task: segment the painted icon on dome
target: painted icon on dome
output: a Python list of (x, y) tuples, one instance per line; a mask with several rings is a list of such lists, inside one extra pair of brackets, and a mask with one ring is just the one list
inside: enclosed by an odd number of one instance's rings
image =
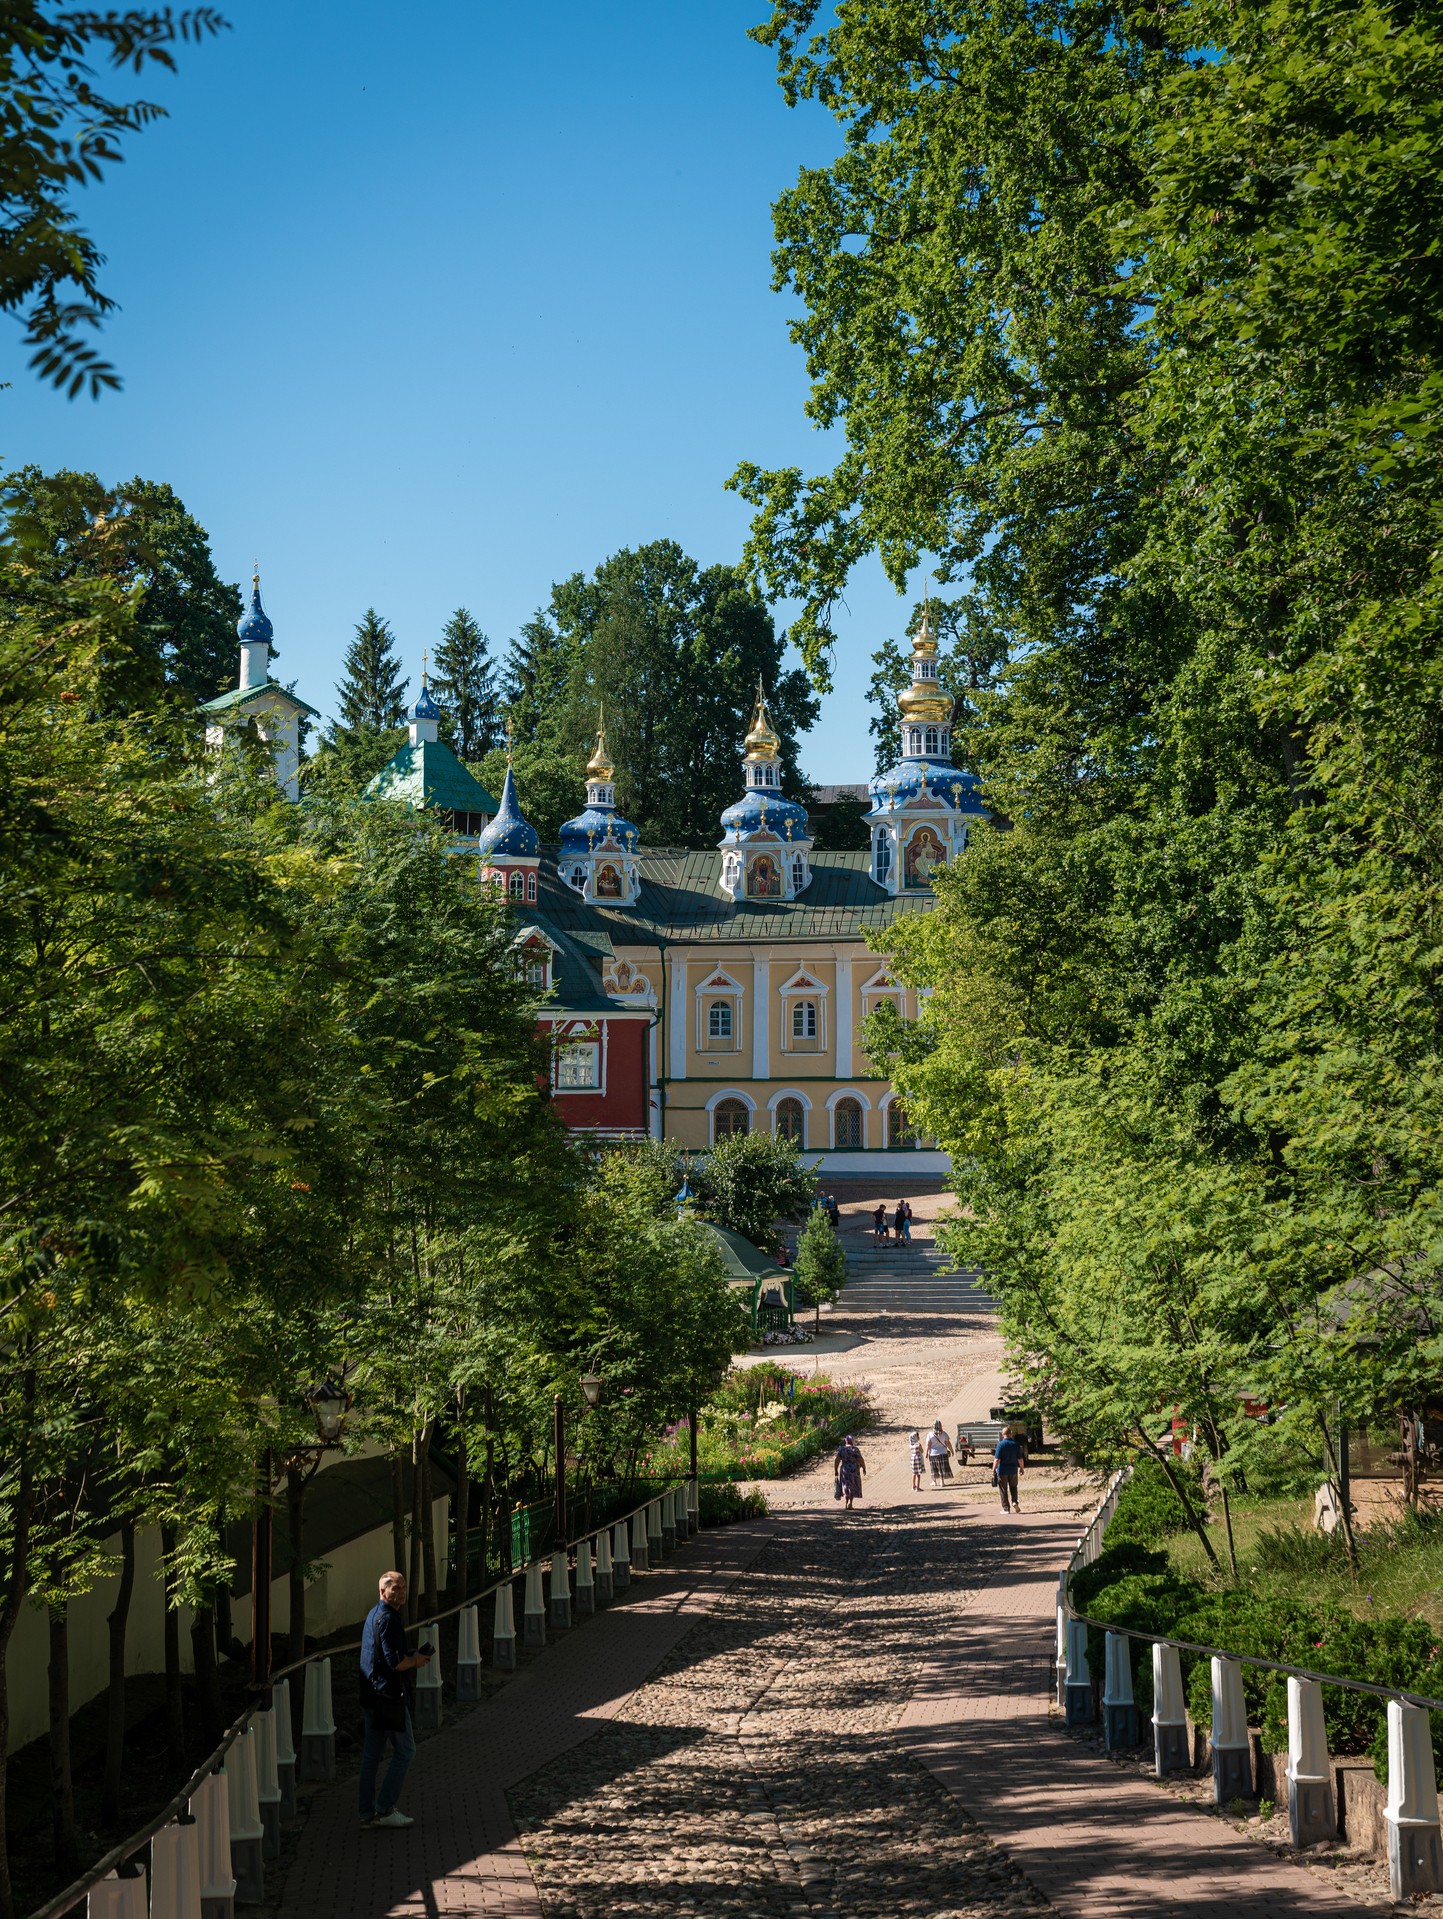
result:
[(748, 894), (755, 898), (780, 898), (782, 889), (781, 872), (777, 861), (769, 855), (763, 855), (751, 860), (748, 869)]
[(905, 858), (906, 883), (910, 887), (925, 887), (929, 885), (932, 871), (945, 860), (945, 849), (940, 838), (932, 827), (924, 825), (915, 832), (907, 846)]

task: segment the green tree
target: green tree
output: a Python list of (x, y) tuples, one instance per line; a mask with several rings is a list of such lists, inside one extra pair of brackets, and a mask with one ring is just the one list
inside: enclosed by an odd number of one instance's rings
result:
[(0, 494), (6, 542), (26, 567), (56, 582), (87, 576), (112, 580), (124, 588), (141, 588), (137, 636), (154, 653), (169, 679), (200, 702), (231, 688), (236, 678), (236, 624), (242, 607), (239, 587), (218, 578), (206, 533), (168, 484), (137, 479), (110, 489), (93, 474), (62, 471), (48, 475), (32, 465), (7, 476)]
[(120, 384), (118, 377), (85, 338), (115, 306), (98, 279), (104, 256), (80, 224), (72, 200), (76, 189), (97, 181), (123, 158), (122, 141), (166, 112), (152, 101), (110, 99), (94, 82), (94, 64), (99, 57), (116, 69), (173, 68), (176, 42), (198, 42), (227, 25), (212, 7), (98, 13), (59, 9), (40, 0), (17, 0), (0, 19), (0, 216), (8, 238), (0, 268), (0, 309), (21, 319), (34, 370), (73, 396), (88, 388), (93, 397)]
[(404, 720), (407, 680), (402, 676), (390, 625), (371, 607), (358, 624), (343, 663), (343, 678), (337, 689), (338, 727), (348, 730), (369, 729), (378, 732), (396, 727)]
[(764, 1250), (773, 1246), (777, 1222), (798, 1222), (805, 1218), (816, 1191), (816, 1174), (804, 1161), (796, 1142), (767, 1132), (735, 1134), (717, 1141), (691, 1171), (692, 1183), (702, 1210), (719, 1224), (738, 1232)]
[(440, 734), (464, 762), (478, 762), (500, 742), (499, 700), (495, 680), (495, 668), (487, 638), (467, 609), (458, 607), (447, 623), (435, 653), (432, 684), (443, 711)]
[(815, 1204), (808, 1215), (797, 1243), (795, 1265), (795, 1282), (804, 1300), (813, 1303), (815, 1308), (814, 1326), (820, 1332), (820, 1304), (835, 1302), (840, 1295), (847, 1277), (847, 1260), (839, 1238), (825, 1209)]

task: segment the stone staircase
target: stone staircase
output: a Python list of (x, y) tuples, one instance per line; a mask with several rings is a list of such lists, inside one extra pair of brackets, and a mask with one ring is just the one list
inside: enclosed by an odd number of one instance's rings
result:
[(974, 1272), (943, 1273), (943, 1255), (931, 1239), (915, 1233), (911, 1245), (879, 1244), (854, 1232), (844, 1232), (843, 1241), (848, 1257), (849, 1279), (834, 1311), (838, 1313), (983, 1314), (996, 1311), (996, 1301), (985, 1292)]

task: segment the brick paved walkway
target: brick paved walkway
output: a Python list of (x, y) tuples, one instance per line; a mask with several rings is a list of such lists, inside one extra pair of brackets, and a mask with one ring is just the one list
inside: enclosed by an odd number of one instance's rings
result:
[(353, 1780), (317, 1795), (286, 1880), (281, 1913), (293, 1919), (392, 1919), (392, 1915), (485, 1915), (487, 1919), (541, 1919), (542, 1909), (504, 1798), (509, 1788), (588, 1738), (611, 1717), (764, 1548), (773, 1521), (703, 1532), (655, 1574), (637, 1577), (628, 1597), (562, 1636), (491, 1699), (446, 1733), (421, 1745), (402, 1802), (417, 1820), (408, 1832), (367, 1832), (360, 1830)]
[(953, 1634), (929, 1662), (900, 1723), (899, 1736), (1008, 1854), (1059, 1913), (1181, 1919), (1300, 1919), (1303, 1914), (1359, 1916), (1368, 1909), (1332, 1892), (1314, 1873), (1276, 1859), (1227, 1824), (1178, 1803), (1159, 1789), (1084, 1750), (1049, 1722), (1057, 1572), (1076, 1536), (1076, 1525), (1026, 1513), (1012, 1522), (1016, 1540), (1005, 1570), (996, 1574)]
[[(569, 1633), (466, 1719), (422, 1747), (404, 1799), (418, 1822), (408, 1834), (360, 1832), (351, 1782), (317, 1796), (285, 1885), (285, 1919), (400, 1919), (400, 1915), (484, 1915), (494, 1919), (610, 1919), (619, 1914), (747, 1919), (958, 1919), (1033, 1911), (1127, 1919), (1290, 1919), (1363, 1914), (1315, 1873), (1283, 1863), (1229, 1827), (1081, 1748), (1048, 1722), (1055, 1577), (1077, 1531), (1078, 1498), (1054, 1481), (1024, 1480), (1025, 1514), (1006, 1519), (976, 1484), (914, 1496), (901, 1449), (882, 1434), (867, 1442), (873, 1469), (856, 1515), (835, 1512), (824, 1470), (770, 1490), (790, 1507), (764, 1523), (702, 1534), (622, 1602)], [(945, 1410), (947, 1424), (981, 1416), (998, 1397), (999, 1375), (980, 1370)]]

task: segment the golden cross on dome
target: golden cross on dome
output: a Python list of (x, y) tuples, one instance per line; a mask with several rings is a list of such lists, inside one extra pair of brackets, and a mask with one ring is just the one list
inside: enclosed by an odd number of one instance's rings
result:
[(506, 726), (506, 751), (509, 765), (512, 757), (513, 743), (513, 718), (508, 714)]
[(423, 648), (422, 686), (424, 691), (427, 685), (428, 651)]

